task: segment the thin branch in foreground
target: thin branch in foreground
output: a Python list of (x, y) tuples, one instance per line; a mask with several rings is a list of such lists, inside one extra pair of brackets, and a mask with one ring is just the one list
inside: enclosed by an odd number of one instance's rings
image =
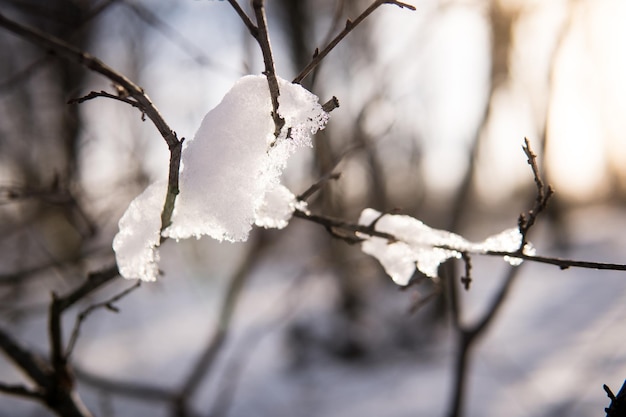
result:
[(78, 339), (81, 325), (91, 313), (100, 308), (104, 308), (116, 313), (120, 310), (113, 304), (141, 286), (141, 281), (138, 280), (135, 284), (105, 301), (91, 305), (84, 310), (78, 315), (73, 328), (68, 345), (65, 351), (65, 358), (67, 359), (72, 353)]
[(251, 35), (257, 40), (258, 34), (258, 29), (252, 21), (241, 7), (237, 1), (238, 0), (228, 0), (229, 4), (232, 6), (235, 11), (239, 16), (248, 29)]
[(321, 62), (347, 35), (380, 6), (384, 4), (392, 4), (402, 8), (406, 8), (415, 12), (415, 7), (409, 4), (392, 0), (376, 0), (353, 21), (349, 19), (347, 20), (344, 28), (335, 38), (331, 40), (329, 44), (321, 50), (317, 49), (316, 50), (310, 63), (293, 79), (292, 83), (301, 83), (304, 78), (309, 75), (312, 70), (318, 66)]
[(535, 201), (533, 207), (526, 213), (519, 214), (518, 225), (522, 237), (520, 245), (520, 252), (528, 244), (527, 237), (529, 231), (535, 223), (537, 217), (547, 206), (548, 202), (554, 191), (550, 185), (546, 185), (541, 178), (537, 162), (537, 156), (531, 148), (529, 140), (525, 137), (525, 142), (522, 147), (532, 171), (537, 191)]
[(264, 0), (253, 0), (253, 8), (255, 13), (258, 29), (256, 39), (261, 49), (263, 57), (265, 68), (264, 74), (266, 75), (269, 87), (273, 110), (271, 115), (274, 121), (275, 127), (274, 137), (278, 138), (285, 123), (285, 121), (278, 112), (279, 104), (278, 98), (280, 94), (278, 82), (276, 75), (275, 68), (267, 23)]
[(141, 105), (134, 100), (127, 98), (126, 96), (114, 95), (103, 90), (99, 92), (93, 91), (85, 96), (80, 97), (68, 100), (67, 104), (81, 104), (87, 101), (100, 97), (108, 98), (119, 101), (123, 102), (139, 109), (141, 109)]

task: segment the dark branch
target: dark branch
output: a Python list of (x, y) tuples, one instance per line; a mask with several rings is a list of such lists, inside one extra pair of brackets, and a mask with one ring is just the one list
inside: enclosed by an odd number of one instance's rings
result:
[(326, 112), (329, 113), (340, 106), (339, 101), (334, 95), (331, 99), (322, 105), (322, 109)]
[(236, 0), (228, 0), (229, 3), (233, 8), (242, 20), (248, 29), (251, 35), (256, 39), (258, 38), (258, 29), (240, 6)]
[(29, 378), (39, 386), (43, 387), (48, 384), (50, 370), (42, 358), (36, 356), (28, 350), (20, 345), (17, 341), (13, 339), (11, 335), (0, 327), (0, 349), (23, 371), (27, 374)]
[(105, 91), (101, 90), (100, 92), (93, 91), (85, 96), (72, 99), (67, 102), (67, 104), (81, 104), (87, 101), (100, 97), (108, 98), (122, 102), (130, 105), (141, 110), (142, 106), (136, 101), (123, 96), (115, 95), (109, 93)]
[(341, 177), (341, 173), (335, 173), (331, 172), (323, 177), (315, 183), (309, 187), (306, 191), (297, 196), (297, 200), (304, 201), (308, 200), (312, 195), (318, 191), (328, 182), (332, 180), (337, 180)]
[(527, 158), (527, 161), (531, 168), (533, 175), (537, 191), (535, 201), (533, 207), (526, 213), (519, 214), (518, 225), (522, 237), (520, 247), (520, 252), (528, 243), (527, 238), (528, 232), (535, 223), (537, 217), (547, 206), (548, 202), (554, 191), (550, 185), (546, 185), (541, 178), (537, 162), (537, 155), (532, 151), (529, 140), (525, 137), (525, 143), (522, 147)]
[(105, 308), (116, 313), (120, 310), (113, 304), (136, 289), (140, 287), (141, 281), (138, 280), (135, 284), (116, 295), (105, 301), (91, 305), (84, 310), (78, 315), (65, 352), (65, 358), (67, 359), (72, 353), (79, 336), (81, 326), (86, 319), (91, 313), (100, 308)]
[(256, 39), (262, 51), (265, 68), (264, 74), (267, 78), (272, 104), (272, 116), (275, 126), (274, 136), (278, 138), (282, 129), (285, 124), (285, 120), (280, 115), (278, 111), (279, 105), (278, 98), (280, 94), (278, 82), (275, 71), (274, 63), (267, 24), (264, 2), (263, 0), (253, 0), (253, 7), (257, 22), (258, 29)]
[(319, 65), (324, 58), (356, 27), (380, 6), (384, 4), (393, 4), (398, 6), (401, 8), (406, 8), (410, 10), (415, 10), (415, 6), (397, 1), (387, 0), (376, 0), (353, 21), (348, 19), (344, 28), (326, 47), (321, 50), (317, 49), (316, 50), (310, 63), (294, 78), (293, 83), (301, 83), (304, 78), (309, 75), (312, 70)]

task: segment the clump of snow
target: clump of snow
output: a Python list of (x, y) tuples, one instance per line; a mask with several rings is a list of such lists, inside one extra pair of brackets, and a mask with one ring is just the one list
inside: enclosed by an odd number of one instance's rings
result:
[[(479, 243), (470, 242), (461, 236), (450, 232), (431, 228), (415, 218), (405, 215), (399, 215), (383, 214), (373, 209), (367, 208), (362, 211), (359, 224), (368, 226), (375, 222), (374, 230), (390, 234), (396, 237), (397, 241), (391, 242), (384, 238), (360, 234), (363, 239), (361, 247), (364, 252), (378, 259), (388, 275), (399, 285), (407, 286), (416, 268), (424, 274), (432, 278), (436, 278), (439, 265), (450, 258), (460, 258), (462, 252), (483, 253), (490, 251), (507, 252), (515, 252), (521, 245), (521, 235), (518, 229), (508, 229)], [(513, 265), (521, 264), (521, 259), (506, 257), (504, 258)], [(528, 244), (523, 253), (532, 254), (535, 250)]]
[[(254, 223), (264, 227), (285, 227), (296, 208), (305, 208), (279, 181), (288, 158), (298, 147), (311, 146), (311, 136), (326, 125), (328, 116), (319, 103), (317, 97), (299, 85), (280, 79), (279, 113), (286, 123), (277, 139), (274, 135), (274, 123), (271, 115), (272, 107), (268, 84), (265, 76), (245, 76), (235, 83), (219, 104), (205, 116), (194, 138), (185, 143), (182, 153), (179, 186), (180, 192), (177, 198), (170, 226), (162, 232), (163, 236), (178, 239), (208, 235), (218, 240), (245, 241)], [(165, 197), (166, 183), (150, 187), (132, 203), (120, 221), (120, 230), (113, 243), (121, 275), (127, 278), (139, 278), (150, 281), (156, 279), (158, 256), (157, 248), (160, 238), (160, 215)]]
[(328, 117), (319, 104), (318, 98), (299, 85), (280, 80), (279, 112), (286, 122), (280, 137), (275, 139), (270, 94), (265, 76), (245, 76), (237, 82), (218, 105), (206, 115), (194, 139), (187, 142), (182, 155), (182, 167), (180, 179), (180, 194), (177, 199), (171, 226), (163, 234), (176, 239), (207, 235), (219, 240), (241, 241), (246, 239), (255, 220), (255, 214), (261, 205), (267, 192), (277, 183), (288, 158), (298, 146), (311, 146), (311, 135), (324, 126)]
[(274, 184), (266, 193), (264, 201), (257, 209), (255, 215), (255, 225), (260, 227), (281, 229), (286, 227), (296, 208), (302, 209), (302, 203), (306, 206), (305, 202), (299, 202), (293, 194), (284, 186), (280, 184)]
[(160, 242), (161, 212), (165, 199), (168, 184), (164, 181), (157, 181), (145, 189), (143, 193), (136, 197), (131, 203), (119, 222), (119, 230), (113, 241), (113, 245), (120, 274), (126, 278), (133, 279), (137, 278), (146, 281), (155, 281), (158, 274), (158, 266), (159, 256), (157, 248)]

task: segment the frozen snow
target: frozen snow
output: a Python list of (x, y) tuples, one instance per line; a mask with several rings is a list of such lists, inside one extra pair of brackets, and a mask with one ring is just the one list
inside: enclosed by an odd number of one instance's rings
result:
[(132, 201), (119, 222), (119, 231), (113, 241), (113, 248), (115, 252), (119, 271), (123, 277), (131, 279), (141, 279), (145, 281), (155, 281), (158, 274), (158, 266), (159, 256), (157, 248), (160, 242), (161, 212), (165, 199), (168, 184), (164, 181), (157, 181), (151, 185)]
[[(171, 224), (162, 234), (166, 237), (181, 239), (206, 235), (218, 240), (245, 241), (253, 225), (280, 228), (285, 227), (298, 204), (293, 194), (278, 182), (289, 157), (298, 147), (311, 146), (311, 136), (326, 125), (328, 115), (319, 104), (317, 97), (299, 85), (280, 79), (279, 113), (286, 122), (278, 138), (274, 137), (274, 123), (271, 116), (272, 106), (266, 76), (244, 76), (235, 84), (218, 105), (205, 116), (194, 138), (184, 143), (179, 184), (180, 192), (177, 198)], [(139, 278), (150, 281), (156, 279), (158, 256), (156, 249), (159, 243), (160, 214), (163, 206), (165, 191), (164, 185), (153, 185), (134, 201), (120, 222), (120, 231), (115, 239), (114, 247), (121, 275), (127, 278)]]
[[(462, 252), (483, 253), (490, 251), (507, 252), (515, 252), (521, 245), (521, 234), (517, 228), (508, 229), (479, 243), (470, 242), (461, 236), (444, 230), (433, 229), (416, 219), (407, 215), (399, 215), (383, 214), (371, 208), (367, 208), (362, 211), (358, 224), (369, 226), (375, 221), (375, 230), (391, 234), (396, 237), (397, 241), (391, 242), (384, 238), (359, 234), (364, 240), (361, 247), (364, 252), (378, 259), (388, 275), (393, 279), (396, 284), (404, 286), (408, 284), (416, 268), (428, 277), (436, 278), (439, 265), (450, 258), (460, 258)], [(504, 257), (512, 266), (521, 264), (521, 258)], [(535, 252), (532, 246), (528, 245), (524, 248), (524, 253), (531, 254)]]

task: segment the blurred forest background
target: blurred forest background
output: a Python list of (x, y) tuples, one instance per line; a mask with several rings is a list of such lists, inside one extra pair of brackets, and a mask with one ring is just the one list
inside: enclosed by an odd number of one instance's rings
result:
[[(424, 279), (402, 292), (391, 282), (377, 262), (313, 224), (295, 218), (285, 231), (256, 230), (246, 244), (218, 243), (209, 239), (164, 244), (161, 252), (163, 276), (156, 284), (145, 284), (114, 303), (120, 312), (96, 311), (85, 319), (71, 357), (79, 392), (94, 415), (356, 416), (463, 415), (472, 416), (598, 416), (609, 403), (601, 384), (618, 389), (626, 375), (626, 274), (611, 271), (567, 270), (527, 262), (513, 274), (501, 260), (474, 258), (470, 291), (461, 289), (461, 266), (448, 265), (448, 277), (437, 283)], [(342, 106), (332, 112), (328, 127), (316, 136), (314, 150), (301, 151), (290, 160), (284, 181), (296, 195), (332, 171), (342, 176), (325, 184), (309, 203), (314, 211), (355, 222), (363, 207), (402, 212), (475, 241), (516, 225), (518, 214), (532, 207), (536, 190), (522, 147), (526, 136), (539, 156), (540, 170), (557, 192), (530, 237), (541, 255), (618, 263), (624, 261), (626, 216), (626, 3), (620, 0), (411, 0), (416, 12), (384, 4), (349, 35), (302, 84), (325, 101), (336, 95)], [(79, 105), (66, 103), (93, 91), (116, 91), (109, 81), (73, 63), (56, 58), (2, 28), (0, 32), (0, 325), (36, 352), (47, 352), (46, 316), (52, 292), (63, 294), (80, 284), (88, 273), (114, 264), (111, 244), (119, 219), (129, 202), (154, 180), (167, 177), (168, 149), (154, 128), (137, 110), (115, 100), (97, 99)], [(89, 52), (143, 87), (179, 137), (191, 138), (205, 115), (241, 75), (263, 72), (263, 59), (256, 43), (226, 0), (0, 0), (0, 11), (11, 19), (39, 28)], [(328, 41), (372, 2), (365, 0), (267, 0), (268, 21), (278, 76), (291, 80)], [(478, 342), (467, 348), (468, 366), (463, 372), (465, 399), (454, 406), (459, 357), (458, 328), (489, 317)], [(80, 302), (64, 319), (68, 339), (77, 313), (134, 285), (120, 277)], [(49, 416), (44, 406), (23, 398), (0, 396), (0, 416)], [(0, 382), (21, 384), (25, 379), (5, 357), (0, 357)], [(489, 310), (500, 293), (498, 309)]]

